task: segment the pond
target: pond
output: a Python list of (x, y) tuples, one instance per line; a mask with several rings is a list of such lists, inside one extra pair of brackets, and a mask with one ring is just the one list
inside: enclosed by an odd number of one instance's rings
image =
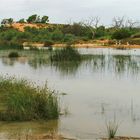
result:
[(44, 59), (40, 57), (34, 57), (26, 58), (26, 57), (15, 59), (9, 59), (4, 57), (0, 58), (0, 74), (2, 75), (15, 76), (19, 78), (25, 78), (35, 82), (39, 85), (43, 85), (47, 82), (47, 83), (51, 89), (54, 89), (60, 93), (66, 93), (66, 95), (60, 97), (60, 99), (62, 110), (66, 112), (65, 115), (60, 116), (61, 119), (47, 122), (34, 122), (12, 123), (5, 123), (1, 122), (0, 129), (0, 138), (5, 138), (17, 136), (20, 134), (29, 133), (45, 133), (49, 131), (56, 131), (62, 134), (74, 137), (78, 139), (89, 139), (98, 138), (106, 136), (106, 123), (110, 121), (115, 120), (119, 125), (119, 129), (117, 134), (120, 136), (131, 136), (140, 137), (139, 129), (140, 129), (140, 60), (140, 49), (130, 50), (99, 49), (79, 49), (80, 53), (84, 55), (85, 59), (83, 61), (76, 63), (56, 63), (50, 64)]

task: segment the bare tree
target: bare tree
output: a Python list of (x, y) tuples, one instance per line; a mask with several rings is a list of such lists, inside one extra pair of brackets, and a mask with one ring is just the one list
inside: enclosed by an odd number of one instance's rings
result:
[(139, 23), (138, 21), (134, 21), (131, 19), (127, 18), (123, 16), (124, 17), (114, 17), (113, 20), (113, 27), (118, 28), (116, 29), (123, 28), (127, 28), (125, 27), (130, 28), (136, 27)]
[(130, 28), (130, 29), (135, 27), (138, 26), (139, 26), (139, 21), (134, 21), (131, 19), (127, 19), (126, 23), (126, 27)]
[(113, 20), (113, 27), (116, 28), (123, 28), (125, 25), (125, 17), (124, 16), (122, 17), (114, 17)]
[(96, 30), (98, 27), (100, 22), (100, 18), (98, 17), (90, 17), (89, 19), (82, 22), (80, 23), (83, 25), (91, 31), (92, 35), (92, 40), (95, 36)]

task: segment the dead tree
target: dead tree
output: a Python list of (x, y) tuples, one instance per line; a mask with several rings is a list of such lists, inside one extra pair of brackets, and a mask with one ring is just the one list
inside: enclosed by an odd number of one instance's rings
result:
[(134, 21), (131, 19), (127, 18), (123, 16), (124, 17), (114, 17), (113, 20), (113, 27), (117, 29), (124, 28), (130, 28), (130, 29), (135, 27), (138, 26), (139, 22), (138, 21)]
[(113, 27), (118, 29), (121, 28), (125, 27), (125, 17), (114, 17), (113, 20)]
[(92, 39), (94, 39), (96, 31), (99, 25), (100, 19), (99, 17), (90, 17), (89, 19), (82, 22), (81, 22), (83, 26), (85, 26), (88, 30), (89, 28), (89, 30), (92, 34)]

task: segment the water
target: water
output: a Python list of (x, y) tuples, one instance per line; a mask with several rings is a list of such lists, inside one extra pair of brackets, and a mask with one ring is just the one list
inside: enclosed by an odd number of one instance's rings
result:
[(42, 58), (21, 58), (14, 60), (6, 58), (0, 58), (0, 75), (6, 75), (15, 76), (19, 78), (23, 77), (24, 78), (34, 81), (41, 86), (47, 81), (50, 88), (54, 89), (67, 94), (66, 96), (61, 96), (61, 103), (62, 109), (67, 111), (69, 113), (67, 115), (61, 116), (59, 120), (48, 122), (37, 122), (15, 123), (1, 123), (0, 128), (0, 137), (6, 137), (10, 136), (14, 134), (26, 132), (27, 130), (33, 133), (44, 133), (50, 130), (57, 131), (65, 135), (87, 140), (88, 139), (98, 138), (106, 136), (106, 123), (110, 121), (116, 120), (119, 125), (118, 135), (125, 136), (131, 136), (140, 137), (139, 128), (140, 130), (140, 101), (139, 103), (140, 95), (140, 49), (130, 50), (124, 50), (102, 49), (79, 49), (80, 53), (85, 54), (89, 54), (82, 62), (78, 63), (52, 64), (52, 65), (47, 62)]

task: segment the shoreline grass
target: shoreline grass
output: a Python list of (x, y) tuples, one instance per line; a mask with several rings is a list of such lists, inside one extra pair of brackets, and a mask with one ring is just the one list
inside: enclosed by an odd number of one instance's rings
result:
[(39, 120), (43, 120), (56, 119), (59, 117), (59, 113), (58, 100), (57, 95), (53, 92), (49, 90), (47, 86), (42, 87), (37, 87), (32, 83), (26, 80), (21, 79), (21, 80), (11, 77), (10, 78), (0, 77), (0, 101), (1, 99), (0, 108), (0, 121), (24, 121)]

